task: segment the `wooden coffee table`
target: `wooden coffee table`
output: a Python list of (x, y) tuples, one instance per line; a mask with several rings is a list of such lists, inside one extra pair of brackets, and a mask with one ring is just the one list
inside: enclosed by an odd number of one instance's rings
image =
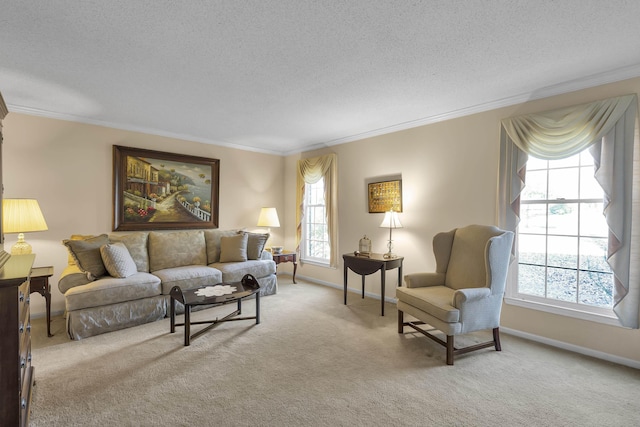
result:
[[(175, 326), (184, 326), (184, 345), (189, 346), (191, 340), (211, 329), (222, 322), (255, 319), (255, 324), (260, 324), (260, 296), (259, 291), (260, 287), (256, 279), (252, 275), (246, 274), (240, 282), (225, 283), (183, 291), (179, 286), (174, 286), (170, 292), (170, 333), (175, 333)], [(209, 305), (216, 306), (229, 304), (237, 301), (237, 309), (221, 319), (216, 318), (215, 320), (191, 322), (190, 318), (192, 306)], [(241, 300), (256, 295), (256, 309), (255, 316), (247, 317), (235, 317), (241, 314)], [(184, 323), (175, 323), (175, 304), (177, 300), (185, 306)], [(206, 328), (202, 329), (191, 335), (190, 326), (196, 324), (210, 324)], [(212, 292), (220, 293), (225, 290), (229, 293), (213, 296)]]

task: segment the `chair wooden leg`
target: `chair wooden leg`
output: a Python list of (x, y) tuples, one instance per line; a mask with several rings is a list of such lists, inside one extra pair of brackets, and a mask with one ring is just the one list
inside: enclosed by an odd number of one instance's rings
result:
[(446, 351), (446, 361), (447, 365), (453, 365), (454, 363), (454, 336), (448, 335), (447, 334)]
[(403, 318), (403, 312), (399, 310), (398, 311), (398, 333), (402, 334), (404, 325), (402, 324), (404, 323)]
[(501, 346), (499, 334), (499, 328), (494, 328), (493, 331), (493, 336), (495, 348), (496, 351), (501, 351)]

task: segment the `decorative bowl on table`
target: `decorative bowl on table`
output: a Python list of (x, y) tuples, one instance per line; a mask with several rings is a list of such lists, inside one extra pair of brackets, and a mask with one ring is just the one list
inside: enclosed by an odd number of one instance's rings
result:
[(275, 254), (281, 254), (283, 250), (283, 247), (281, 246), (272, 246), (272, 253)]

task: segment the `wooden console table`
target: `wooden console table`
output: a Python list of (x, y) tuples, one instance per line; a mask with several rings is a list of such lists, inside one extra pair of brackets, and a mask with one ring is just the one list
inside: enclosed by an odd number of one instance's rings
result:
[(45, 267), (36, 267), (31, 270), (30, 286), (31, 285), (30, 293), (36, 292), (40, 293), (45, 299), (46, 305), (46, 310), (47, 332), (48, 337), (52, 337), (50, 328), (51, 320), (51, 293), (50, 291), (51, 287), (49, 283), (49, 279), (54, 273), (52, 265)]
[(404, 258), (399, 256), (392, 258), (385, 258), (383, 254), (371, 253), (368, 257), (364, 256), (357, 256), (352, 253), (343, 254), (344, 266), (344, 304), (347, 305), (347, 288), (348, 268), (362, 276), (362, 298), (364, 298), (365, 276), (375, 273), (379, 270), (381, 273), (381, 315), (384, 316), (385, 294), (385, 274), (387, 270), (398, 269), (398, 286), (402, 285), (402, 267)]
[(286, 262), (293, 262), (293, 283), (296, 284), (297, 256), (296, 252), (286, 251), (281, 252), (283, 253), (276, 254), (272, 252), (273, 259), (276, 264), (276, 269), (278, 264)]

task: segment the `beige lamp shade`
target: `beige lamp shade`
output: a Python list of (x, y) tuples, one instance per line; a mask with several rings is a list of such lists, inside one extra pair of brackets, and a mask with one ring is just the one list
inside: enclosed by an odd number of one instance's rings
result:
[(388, 249), (388, 252), (384, 254), (384, 258), (395, 258), (396, 256), (392, 251), (393, 244), (392, 243), (392, 229), (397, 228), (402, 228), (402, 225), (399, 220), (397, 212), (391, 210), (386, 212), (382, 222), (380, 225), (381, 228), (389, 228), (389, 237), (387, 245)]
[(19, 233), (18, 240), (11, 250), (12, 255), (31, 253), (31, 247), (28, 243), (24, 241), (24, 233), (29, 232), (44, 231), (49, 230), (37, 200), (33, 199), (3, 199), (2, 225), (4, 233)]
[(262, 207), (258, 220), (257, 226), (266, 227), (280, 227), (280, 224), (276, 208), (270, 207)]

